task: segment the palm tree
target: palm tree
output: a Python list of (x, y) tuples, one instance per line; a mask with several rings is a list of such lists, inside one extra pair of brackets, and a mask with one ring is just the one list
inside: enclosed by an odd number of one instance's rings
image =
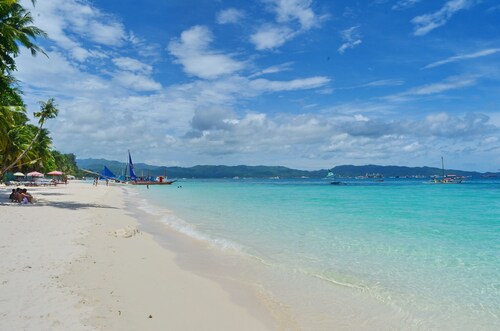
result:
[(4, 154), (4, 150), (9, 141), (8, 136), (9, 131), (13, 129), (17, 125), (22, 125), (26, 123), (28, 119), (25, 115), (25, 106), (20, 95), (21, 93), (19, 89), (13, 85), (16, 80), (10, 75), (2, 76), (0, 73), (0, 160)]
[[(55, 162), (53, 154), (51, 149), (52, 143), (52, 139), (49, 134), (48, 130), (44, 128), (41, 130), (37, 140), (33, 145), (29, 153), (27, 154), (31, 154), (29, 157), (30, 161), (31, 159), (29, 168), (23, 167), (22, 170), (28, 171), (34, 169), (41, 172), (46, 171), (55, 170)], [(34, 131), (36, 133), (37, 127), (33, 126)]]
[[(20, 163), (22, 158), (29, 152), (33, 145), (37, 140), (43, 128), (46, 119), (53, 118), (57, 116), (59, 111), (56, 106), (53, 97), (46, 102), (40, 101), (41, 108), (39, 112), (34, 112), (34, 117), (39, 119), (38, 123), (39, 123), (38, 131), (37, 132), (27, 147), (23, 148), (23, 152), (13, 161), (7, 166), (0, 170), (0, 178), (9, 170), (16, 165)], [(26, 138), (26, 135), (23, 136)], [(24, 126), (26, 128), (28, 127)]]
[[(27, 47), (34, 56), (39, 52), (45, 54), (41, 48), (32, 41), (40, 36), (44, 37), (47, 35), (40, 29), (31, 25), (33, 19), (30, 12), (24, 8), (19, 4), (19, 0), (0, 0), (0, 164), (5, 165), (12, 160), (17, 159), (19, 148), (24, 145), (26, 139), (30, 137), (26, 135), (26, 129), (21, 128), (28, 122), (25, 112), (25, 106), (21, 97), (22, 92), (18, 88), (17, 82), (11, 73), (16, 70), (15, 59), (19, 54), (21, 46)], [(5, 170), (0, 167), (0, 179)], [(36, 2), (32, 0), (33, 5)]]
[(35, 55), (40, 52), (46, 55), (42, 49), (32, 41), (39, 37), (47, 37), (46, 33), (37, 27), (32, 25), (33, 19), (30, 12), (20, 5), (17, 0), (0, 0), (0, 71), (3, 75), (7, 71), (11, 71), (16, 70), (15, 59), (19, 54), (20, 50), (19, 45), (23, 46), (30, 50), (31, 54)]
[(36, 126), (28, 124), (23, 125), (19, 125), (12, 128), (8, 133), (8, 142), (3, 151), (5, 155), (2, 155), (2, 168), (6, 168), (10, 164), (15, 162), (15, 166), (19, 171), (23, 163), (33, 160), (34, 155), (30, 152), (25, 153), (24, 157), (16, 162), (15, 161), (27, 148), (34, 137), (36, 133), (38, 128)]

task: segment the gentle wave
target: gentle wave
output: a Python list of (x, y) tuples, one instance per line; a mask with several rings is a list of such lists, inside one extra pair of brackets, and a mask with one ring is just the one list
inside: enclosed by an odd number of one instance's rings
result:
[(224, 250), (234, 251), (239, 253), (243, 253), (244, 247), (236, 243), (226, 239), (218, 238), (214, 238), (197, 230), (194, 226), (188, 223), (182, 219), (173, 214), (165, 215), (161, 218), (161, 222), (165, 224), (170, 228), (178, 232), (188, 236), (199, 241), (207, 243), (211, 246)]

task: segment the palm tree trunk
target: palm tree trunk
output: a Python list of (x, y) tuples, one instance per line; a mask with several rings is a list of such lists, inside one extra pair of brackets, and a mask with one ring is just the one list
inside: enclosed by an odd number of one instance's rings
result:
[(4, 177), (2, 176), (9, 170), (17, 164), (26, 154), (31, 148), (37, 139), (41, 131), (43, 126), (43, 122), (42, 122), (39, 127), (38, 131), (28, 147), (9, 165), (4, 168), (0, 170), (0, 179)]

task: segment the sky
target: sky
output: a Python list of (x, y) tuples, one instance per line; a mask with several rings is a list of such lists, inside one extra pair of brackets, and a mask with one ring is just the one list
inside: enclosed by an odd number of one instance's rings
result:
[(323, 169), (345, 164), (363, 165), (368, 164), (440, 167), (443, 155), (447, 169), (494, 171), (500, 170), (500, 1), (493, 0), (141, 0), (38, 0), (34, 8), (30, 0), (23, 1), (35, 18), (35, 25), (47, 32), (49, 38), (36, 40), (47, 53), (32, 57), (26, 50), (17, 59), (19, 81), (30, 113), (39, 110), (39, 102), (54, 97), (60, 111), (59, 116), (46, 124), (52, 135), (55, 148), (65, 153), (74, 153), (79, 158), (103, 158), (126, 162), (128, 149), (136, 162), (170, 166), (219, 165), (280, 165), (300, 169)]

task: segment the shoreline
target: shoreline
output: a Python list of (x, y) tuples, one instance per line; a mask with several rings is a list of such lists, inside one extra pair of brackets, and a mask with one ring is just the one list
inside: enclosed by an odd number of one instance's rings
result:
[[(43, 329), (66, 330), (136, 330), (140, 329), (157, 330), (171, 329), (266, 330), (277, 329), (276, 321), (261, 303), (246, 290), (229, 291), (217, 282), (182, 268), (177, 264), (175, 253), (158, 244), (150, 234), (138, 230), (140, 223), (125, 205), (126, 195), (122, 188), (102, 185), (95, 187), (83, 183), (71, 182), (66, 186), (62, 185), (54, 188), (27, 188), (38, 201), (34, 205), (24, 206), (6, 203), (9, 189), (0, 189), (5, 198), (0, 205), (0, 251), (6, 258), (1, 259), (0, 312), (0, 328), (35, 330)], [(31, 291), (19, 291), (24, 287)], [(238, 287), (232, 283), (233, 290)]]
[[(391, 329), (420, 330), (434, 329), (451, 330), (457, 326), (474, 325), (479, 329), (490, 330), (492, 325), (468, 319), (467, 315), (455, 320), (429, 319), (423, 309), (405, 309), (395, 301), (385, 299), (384, 287), (348, 287), (360, 281), (341, 283), (343, 275), (316, 273), (314, 269), (300, 268), (299, 264), (285, 265), (271, 255), (253, 254), (251, 241), (240, 241), (229, 233), (208, 231), (203, 225), (212, 226), (216, 221), (209, 209), (188, 213), (208, 202), (202, 193), (202, 199), (189, 199), (180, 192), (147, 190), (126, 186), (105, 186), (71, 182), (68, 186), (27, 188), (38, 201), (33, 205), (23, 205), (7, 202), (9, 188), (0, 185), (0, 329), (13, 330), (161, 330), (165, 329), (184, 330), (214, 329), (219, 330), (382, 330)], [(438, 310), (439, 298), (431, 297), (429, 308)], [(215, 196), (222, 205), (232, 201)], [(158, 192), (175, 194), (162, 196)]]
[(397, 329), (404, 325), (406, 329), (417, 330), (419, 322), (396, 308), (367, 295), (363, 290), (355, 291), (351, 287), (299, 269), (290, 269), (240, 250), (239, 244), (222, 238), (216, 238), (208, 236), (191, 225), (187, 219), (183, 220), (174, 211), (152, 198), (154, 190), (144, 190), (142, 196), (138, 188), (126, 188), (133, 195), (132, 202), (142, 206), (136, 217), (148, 215), (141, 223), (160, 245), (178, 254), (177, 264), (182, 268), (217, 282), (230, 293), (237, 292), (232, 284), (240, 290), (244, 288), (258, 298), (260, 302), (272, 315), (280, 330), (370, 330)]

